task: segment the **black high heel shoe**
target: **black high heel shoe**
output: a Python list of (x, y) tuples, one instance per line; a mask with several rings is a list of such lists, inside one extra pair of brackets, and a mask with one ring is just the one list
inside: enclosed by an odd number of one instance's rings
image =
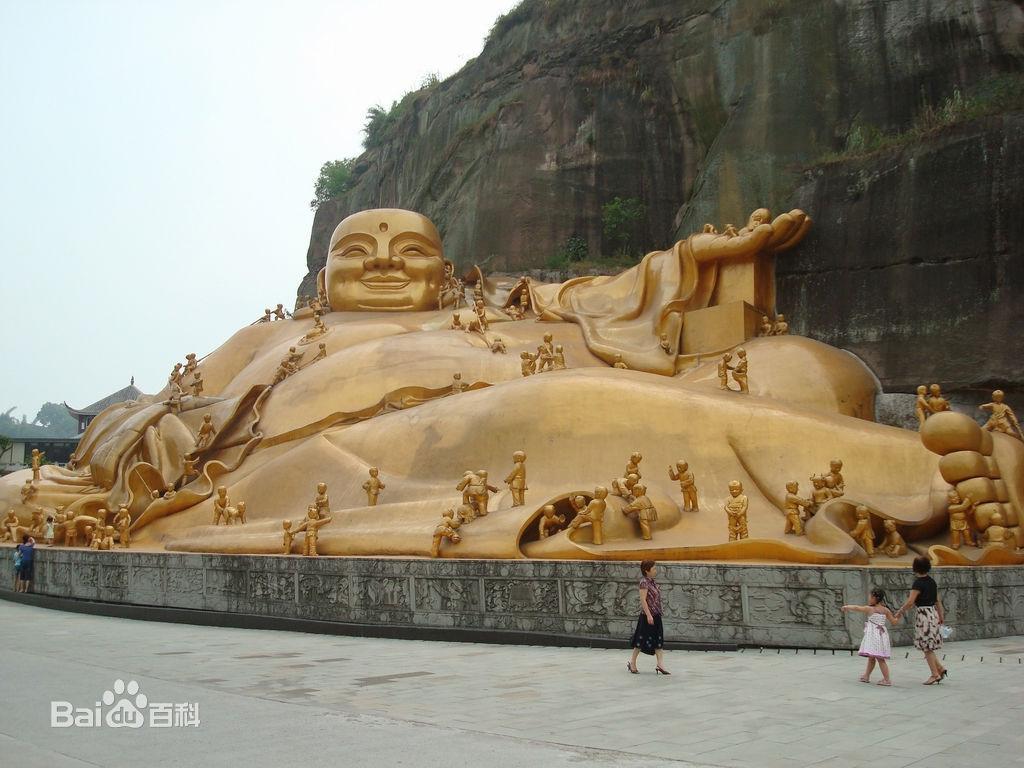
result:
[(941, 673), (939, 678), (939, 682), (945, 679), (948, 675), (948, 670), (944, 668)]
[(627, 668), (631, 674), (638, 674), (638, 669), (634, 668), (627, 660)]
[(659, 666), (656, 666), (656, 674), (659, 674), (669, 676), (672, 674)]

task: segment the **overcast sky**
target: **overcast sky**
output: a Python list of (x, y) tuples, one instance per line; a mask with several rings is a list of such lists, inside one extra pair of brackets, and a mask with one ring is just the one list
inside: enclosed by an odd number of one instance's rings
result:
[(478, 53), (494, 19), (516, 0), (374, 0), (198, 0), (66, 0), (0, 0), (0, 298), (4, 299), (0, 412), (15, 406), (31, 420), (45, 400), (82, 407), (128, 384), (131, 376), (145, 393), (161, 389), (174, 362), (190, 351), (205, 354), (278, 301), (290, 307), (302, 276), (313, 214), (308, 205), (321, 163), (360, 153), (365, 110), (374, 103), (391, 104), (433, 71), (446, 78)]

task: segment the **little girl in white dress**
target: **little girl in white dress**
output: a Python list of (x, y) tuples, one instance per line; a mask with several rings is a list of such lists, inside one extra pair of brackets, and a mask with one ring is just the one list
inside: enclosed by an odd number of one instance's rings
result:
[(885, 592), (879, 588), (873, 588), (870, 593), (867, 606), (847, 605), (842, 606), (842, 612), (855, 611), (867, 614), (864, 630), (864, 635), (859, 650), (859, 655), (868, 658), (865, 673), (859, 678), (861, 682), (868, 683), (877, 661), (883, 676), (878, 685), (887, 686), (891, 685), (887, 660), (891, 657), (891, 642), (886, 622), (898, 623), (898, 619), (885, 604)]

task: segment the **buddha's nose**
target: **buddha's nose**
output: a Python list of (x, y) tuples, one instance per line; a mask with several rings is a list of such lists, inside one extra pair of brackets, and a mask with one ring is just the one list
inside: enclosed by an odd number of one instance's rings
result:
[(397, 271), (404, 268), (404, 261), (400, 256), (391, 254), (380, 254), (364, 259), (364, 269), (368, 271)]

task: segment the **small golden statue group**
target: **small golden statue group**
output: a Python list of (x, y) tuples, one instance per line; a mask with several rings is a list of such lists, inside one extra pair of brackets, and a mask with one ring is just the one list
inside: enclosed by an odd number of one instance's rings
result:
[[(612, 481), (612, 493), (626, 501), (621, 512), (628, 518), (637, 522), (641, 538), (651, 541), (653, 534), (652, 524), (658, 520), (657, 509), (646, 494), (647, 488), (641, 481), (640, 463), (643, 457), (639, 451), (630, 455), (623, 476)], [(582, 495), (571, 496), (569, 502), (576, 514), (567, 526), (570, 532), (589, 524), (592, 531), (592, 544), (603, 545), (603, 524), (609, 492), (605, 486), (597, 486), (590, 500)], [(559, 529), (564, 522), (564, 516), (554, 514), (554, 508), (545, 507), (539, 522), (539, 532), (541, 539)]]
[(514, 321), (524, 320), (528, 311), (530, 310), (530, 298), (528, 293), (524, 291), (505, 309), (506, 314)]
[(562, 344), (553, 344), (553, 335), (545, 332), (542, 344), (537, 347), (537, 353), (533, 354), (527, 351), (521, 352), (521, 371), (523, 376), (528, 376), (554, 370), (562, 370), (567, 368)]
[(454, 312), (449, 326), (449, 330), (455, 330), (478, 333), (482, 335), (486, 333), (489, 329), (489, 321), (487, 317), (486, 307), (482, 298), (477, 298), (474, 302), (472, 309), (474, 316), (467, 322), (463, 322), (459, 312)]
[(268, 323), (274, 320), (285, 320), (287, 316), (282, 304), (278, 303), (273, 311), (267, 307), (264, 311), (264, 316), (257, 321), (259, 323)]
[[(876, 548), (872, 523), (869, 509), (862, 504), (855, 507), (855, 525), (849, 535), (862, 547), (869, 558), (874, 557)], [(885, 534), (882, 542), (878, 545), (878, 549), (890, 557), (895, 558), (907, 554), (908, 549), (905, 541), (896, 526), (896, 522), (891, 519), (885, 519), (883, 523)]]
[(758, 336), (762, 337), (788, 335), (789, 331), (788, 324), (783, 314), (778, 314), (775, 320), (771, 321), (767, 315), (763, 315), (759, 329)]
[(830, 463), (829, 473), (822, 475), (814, 475), (810, 477), (813, 487), (810, 499), (799, 496), (799, 484), (795, 481), (787, 482), (783, 508), (785, 523), (784, 534), (805, 535), (805, 523), (813, 517), (823, 504), (834, 498), (843, 496), (845, 492), (845, 482), (842, 475), (843, 461), (834, 458)]
[[(305, 353), (298, 351), (296, 346), (291, 346), (285, 356), (278, 365), (272, 384), (275, 385), (292, 375), (298, 372), (300, 368), (299, 364)], [(321, 344), (321, 350), (326, 357), (326, 348), (324, 344)]]
[(928, 387), (924, 385), (918, 386), (916, 391), (915, 414), (919, 422), (919, 428), (923, 426), (928, 417), (937, 413), (950, 410), (950, 405), (947, 399), (942, 396), (940, 384), (933, 384)]
[(19, 542), (26, 533), (51, 545), (58, 541), (69, 547), (78, 547), (80, 535), (86, 547), (97, 550), (111, 550), (114, 546), (116, 532), (122, 548), (127, 548), (130, 543), (131, 516), (126, 505), (121, 504), (111, 526), (107, 524), (108, 511), (104, 508), (98, 509), (95, 515), (73, 512), (66, 514), (63, 505), (58, 505), (54, 514), (48, 514), (40, 507), (35, 508), (29, 526), (22, 526), (14, 509), (9, 509), (2, 523), (3, 530), (0, 534), (0, 541), (12, 541)]
[(293, 528), (291, 519), (282, 520), (283, 536), (283, 554), (287, 555), (292, 554), (293, 543), (296, 535), (301, 532), (305, 534), (300, 550), (300, 555), (313, 557), (318, 556), (317, 547), (318, 543), (319, 529), (332, 521), (326, 483), (320, 482), (317, 486), (317, 491), (313, 502), (308, 505), (306, 517), (297, 525)]
[[(717, 371), (720, 389), (745, 393), (749, 393), (748, 380), (748, 364), (746, 351), (742, 348), (737, 348), (736, 353), (738, 360), (735, 365), (731, 365), (732, 353), (725, 353), (718, 364)], [(733, 390), (729, 385), (730, 372), (734, 381), (738, 386), (738, 390)]]
[(947, 496), (950, 527), (950, 545), (952, 549), (958, 550), (965, 544), (972, 547), (991, 546), (1004, 546), (1012, 549), (1016, 548), (1015, 540), (1003, 525), (1004, 521), (1001, 512), (995, 512), (989, 519), (989, 525), (983, 534), (978, 528), (975, 513), (978, 502), (973, 501), (970, 496), (961, 497), (957, 489), (950, 489)]
[(214, 501), (213, 525), (218, 525), (223, 521), (225, 525), (232, 525), (236, 523), (242, 524), (246, 524), (246, 507), (244, 501), (240, 501), (233, 506), (227, 494), (227, 489), (224, 485), (217, 488), (217, 495)]
[(322, 317), (322, 311), (313, 310), (313, 320), (314, 324), (312, 328), (303, 335), (298, 341), (298, 345), (307, 345), (327, 334), (329, 330), (324, 323)]
[(188, 353), (184, 365), (179, 362), (175, 364), (168, 378), (169, 398), (164, 404), (170, 405), (175, 412), (180, 412), (182, 399), (186, 393), (186, 388), (190, 389), (192, 396), (197, 397), (204, 392), (204, 384), (201, 372), (197, 370), (198, 363), (196, 353)]

